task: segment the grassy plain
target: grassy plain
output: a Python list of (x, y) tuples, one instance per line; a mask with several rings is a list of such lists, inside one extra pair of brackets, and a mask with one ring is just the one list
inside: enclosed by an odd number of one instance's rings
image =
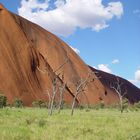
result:
[(84, 108), (83, 110), (75, 109), (74, 116), (70, 116), (70, 109), (63, 109), (59, 115), (56, 111), (52, 116), (48, 116), (48, 112), (46, 109), (32, 108), (24, 108), (20, 109), (14, 108), (5, 108), (0, 110), (0, 140), (140, 140), (140, 111), (129, 111), (122, 114), (116, 109), (98, 109), (100, 110), (91, 109), (87, 111)]

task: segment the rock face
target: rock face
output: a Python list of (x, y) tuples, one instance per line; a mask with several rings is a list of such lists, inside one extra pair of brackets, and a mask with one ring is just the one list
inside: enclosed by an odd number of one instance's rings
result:
[[(115, 88), (116, 84), (115, 84), (117, 81), (117, 77), (119, 80), (119, 85), (121, 85), (122, 94), (124, 94), (124, 97), (128, 99), (131, 104), (132, 102), (132, 104), (136, 102), (140, 101), (140, 89), (138, 88), (134, 85), (128, 81), (120, 77), (116, 76), (115, 75), (104, 72), (91, 67), (90, 68), (94, 71), (95, 71), (97, 76), (100, 77), (100, 80), (103, 85), (104, 85), (106, 93), (106, 95), (110, 97), (115, 95), (115, 97), (117, 93), (111, 88), (112, 84)], [(114, 102), (118, 101), (115, 98)], [(126, 94), (123, 93), (127, 92), (126, 93)]]
[[(70, 47), (57, 37), (51, 33), (47, 31), (35, 24), (21, 17), (10, 12), (1, 5), (0, 6), (0, 67), (0, 91), (4, 93), (8, 97), (8, 101), (11, 103), (15, 98), (21, 98), (25, 105), (30, 105), (35, 100), (43, 99), (44, 100), (48, 100), (48, 96), (45, 92), (50, 91), (51, 94), (52, 84), (52, 80), (59, 72), (59, 82), (67, 82), (67, 89), (65, 94), (65, 101), (69, 104), (71, 104), (76, 88), (76, 83), (82, 78), (86, 78), (88, 74), (91, 70), (89, 68), (81, 59)], [(77, 99), (77, 102), (81, 104), (89, 103), (90, 104), (96, 103), (100, 102), (99, 97), (104, 95), (104, 88), (101, 82), (97, 78), (93, 73), (94, 82), (88, 84), (84, 94), (80, 94)], [(63, 64), (67, 59), (69, 60), (61, 69), (56, 72), (54, 71)], [(64, 76), (63, 81), (61, 80), (62, 75)]]
[[(23, 101), (26, 106), (30, 106), (33, 101), (41, 99), (47, 101), (49, 100), (48, 92), (51, 97), (52, 91), (52, 83), (55, 77), (58, 75), (58, 84), (67, 83), (67, 86), (64, 95), (64, 99), (67, 104), (71, 104), (76, 90), (77, 86), (76, 86), (80, 79), (86, 79), (89, 73), (91, 73), (93, 69), (89, 68), (73, 50), (65, 43), (56, 36), (33, 23), (21, 17), (10, 12), (1, 5), (0, 6), (0, 68), (0, 92), (4, 93), (7, 96), (9, 103), (12, 103), (15, 98), (19, 98)], [(95, 104), (100, 103), (102, 99), (105, 104), (110, 104), (118, 101), (118, 96), (114, 91), (110, 89), (106, 81), (111, 78), (103, 74), (104, 78), (99, 80), (93, 72), (92, 77), (93, 81), (89, 83), (86, 87), (84, 92), (77, 97), (76, 102), (78, 104)], [(128, 89), (133, 88), (132, 93), (128, 94), (128, 98), (132, 103), (140, 99), (138, 89), (129, 83), (128, 85)], [(57, 92), (56, 100), (60, 97), (59, 92)], [(57, 70), (62, 64), (63, 66), (58, 70)], [(66, 59), (68, 61), (65, 63)]]

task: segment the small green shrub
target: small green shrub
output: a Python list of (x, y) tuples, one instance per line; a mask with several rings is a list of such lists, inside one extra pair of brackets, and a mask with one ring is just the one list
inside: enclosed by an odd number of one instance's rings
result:
[(105, 108), (105, 106), (104, 101), (101, 101), (101, 103), (99, 105), (101, 109)]
[(136, 103), (134, 105), (135, 108), (140, 109), (140, 101)]
[(120, 108), (120, 104), (119, 103), (116, 103), (106, 106), (111, 109), (119, 109)]
[(26, 118), (25, 121), (27, 125), (30, 125), (34, 123), (36, 119), (36, 118), (32, 116), (33, 117)]
[(46, 123), (47, 122), (43, 119), (40, 119), (38, 122), (39, 127), (44, 127)]
[(71, 105), (67, 104), (64, 100), (62, 103), (61, 109), (71, 109)]
[(84, 110), (82, 109), (87, 108), (83, 105), (80, 105), (79, 108), (80, 110)]
[(128, 99), (123, 99), (122, 108), (122, 112), (125, 110), (127, 110), (129, 106), (129, 102)]
[(47, 107), (47, 102), (40, 100), (36, 101), (35, 100), (32, 104), (33, 108), (34, 107), (44, 108)]
[(14, 101), (13, 106), (19, 108), (23, 107), (23, 101), (20, 99), (16, 98)]
[(104, 101), (101, 101), (99, 104), (91, 105), (88, 106), (88, 109), (93, 109), (97, 110), (105, 108), (107, 108), (105, 105)]
[(1, 94), (0, 95), (0, 108), (6, 107), (7, 103), (7, 97), (5, 95)]

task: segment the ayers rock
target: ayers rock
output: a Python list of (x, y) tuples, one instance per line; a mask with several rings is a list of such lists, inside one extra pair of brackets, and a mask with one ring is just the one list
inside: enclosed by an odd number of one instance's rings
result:
[[(123, 94), (125, 98), (127, 98), (130, 103), (133, 104), (136, 102), (140, 101), (140, 89), (138, 88), (134, 85), (128, 81), (123, 78), (120, 77), (106, 72), (101, 71), (89, 66), (90, 67), (92, 71), (94, 71), (97, 77), (101, 77), (99, 79), (104, 86), (106, 91), (106, 96), (108, 93), (108, 96), (113, 96), (110, 94), (116, 94), (116, 92), (111, 87), (112, 84), (115, 88), (117, 87), (116, 82), (117, 82), (117, 78), (119, 79), (119, 83), (122, 93)], [(127, 92), (126, 93), (126, 94), (123, 93)]]
[[(51, 33), (47, 31), (35, 24), (21, 17), (10, 12), (1, 5), (0, 6), (0, 66), (0, 91), (7, 96), (10, 103), (15, 99), (13, 98), (18, 98), (22, 99), (25, 105), (30, 105), (35, 100), (43, 99), (44, 100), (48, 100), (48, 95), (46, 94), (47, 90), (50, 91), (52, 86), (52, 78), (56, 75), (55, 70), (63, 63), (64, 63), (67, 58), (70, 60), (61, 68), (61, 72), (64, 76), (64, 81), (67, 82), (67, 91), (64, 98), (67, 103), (71, 104), (74, 95), (72, 94), (75, 92), (76, 86), (75, 84), (82, 78), (86, 78), (88, 74), (91, 70), (89, 68), (73, 50), (65, 43), (57, 37)], [(96, 75), (92, 75), (96, 79), (93, 83), (89, 83), (87, 87), (84, 95), (82, 94), (77, 98), (77, 102), (81, 104), (87, 103), (92, 104), (100, 101), (97, 99), (104, 94), (104, 88), (102, 84), (96, 77)], [(45, 69), (48, 73), (43, 73)]]
[[(64, 98), (65, 102), (69, 104), (72, 102), (76, 88), (76, 84), (82, 77), (84, 80), (91, 71), (91, 70), (71, 48), (65, 43), (56, 36), (37, 25), (21, 17), (10, 12), (1, 5), (0, 6), (0, 67), (0, 91), (6, 95), (9, 103), (12, 103), (15, 98), (19, 98), (23, 100), (24, 104), (27, 106), (31, 105), (33, 101), (41, 99), (47, 101), (48, 99), (47, 90), (51, 95), (52, 85), (52, 80), (59, 72), (59, 83), (67, 82), (66, 93), (65, 91)], [(99, 80), (95, 74), (93, 74), (94, 81), (88, 84), (85, 90), (84, 94), (80, 94), (77, 98), (77, 103), (82, 104), (96, 104), (101, 102), (100, 99), (104, 100), (104, 104), (110, 104), (118, 101), (118, 97), (116, 93), (109, 90), (109, 94), (106, 94), (106, 86), (103, 82)], [(68, 61), (59, 71), (55, 72), (55, 70), (63, 64), (66, 60), (67, 58)], [(136, 94), (135, 92), (130, 95)]]

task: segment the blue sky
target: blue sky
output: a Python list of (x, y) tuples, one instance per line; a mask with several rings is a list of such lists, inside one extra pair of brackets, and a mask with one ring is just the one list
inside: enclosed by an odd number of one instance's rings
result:
[[(70, 0), (67, 1), (63, 0), (51, 0), (48, 2), (44, 0), (29, 0), (26, 4), (26, 1), (22, 0), (0, 0), (0, 1), (6, 8), (15, 13), (25, 17), (34, 22), (51, 31), (57, 35), (68, 44), (79, 51), (78, 55), (79, 54), (84, 61), (88, 64), (97, 68), (123, 77), (129, 80), (139, 87), (140, 87), (140, 24), (140, 0), (101, 0)], [(37, 18), (33, 14), (40, 14)], [(70, 12), (70, 5), (74, 6), (73, 7)], [(52, 14), (48, 14), (50, 10)], [(95, 1), (98, 2), (96, 5)], [(107, 10), (107, 8), (112, 10)], [(106, 13), (106, 15), (103, 14)]]

